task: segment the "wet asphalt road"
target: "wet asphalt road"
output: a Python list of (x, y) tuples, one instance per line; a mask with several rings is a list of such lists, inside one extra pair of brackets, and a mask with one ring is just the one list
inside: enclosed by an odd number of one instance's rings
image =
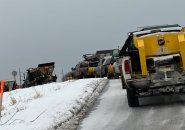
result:
[(151, 97), (147, 97), (139, 99), (141, 104), (140, 107), (132, 108), (128, 107), (127, 103), (126, 92), (122, 89), (121, 85), (121, 81), (119, 80), (110, 80), (108, 84), (104, 89), (102, 93), (90, 111), (81, 123), (77, 130), (185, 130), (185, 95), (164, 95)]

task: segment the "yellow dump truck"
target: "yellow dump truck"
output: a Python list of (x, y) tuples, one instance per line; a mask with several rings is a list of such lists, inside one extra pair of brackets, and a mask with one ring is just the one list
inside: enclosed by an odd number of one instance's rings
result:
[(185, 33), (184, 28), (176, 24), (173, 25), (167, 25), (151, 26), (141, 27), (138, 31), (130, 32), (127, 39), (126, 39), (125, 43), (120, 51), (119, 55), (121, 59), (121, 73), (123, 88), (126, 88), (127, 92), (128, 105), (131, 107), (139, 106), (139, 102), (138, 98), (144, 96), (149, 96), (157, 94), (164, 94), (183, 93), (185, 90)]

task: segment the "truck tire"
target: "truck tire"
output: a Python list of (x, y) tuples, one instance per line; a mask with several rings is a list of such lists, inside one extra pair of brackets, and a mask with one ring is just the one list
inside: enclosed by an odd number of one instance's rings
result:
[(127, 91), (127, 95), (128, 105), (131, 107), (135, 107), (139, 106), (139, 102), (138, 97), (136, 94), (137, 94), (135, 90), (131, 88), (126, 87), (128, 88), (126, 89)]
[(126, 85), (123, 75), (122, 71), (121, 73), (121, 79), (122, 85), (122, 89), (126, 89)]
[(110, 79), (111, 79), (111, 75), (107, 74), (107, 78)]
[(122, 89), (126, 89), (126, 85), (124, 80), (123, 77), (124, 76), (121, 76), (122, 88)]

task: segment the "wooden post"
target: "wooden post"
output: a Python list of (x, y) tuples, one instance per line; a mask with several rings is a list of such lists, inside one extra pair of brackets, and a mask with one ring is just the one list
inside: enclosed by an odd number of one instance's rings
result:
[(0, 120), (1, 122), (1, 118), (2, 104), (3, 99), (4, 85), (4, 80), (1, 80), (0, 85)]

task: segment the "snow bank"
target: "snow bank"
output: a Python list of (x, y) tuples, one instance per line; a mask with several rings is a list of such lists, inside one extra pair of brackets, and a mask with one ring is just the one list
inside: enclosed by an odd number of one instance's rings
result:
[(98, 94), (105, 85), (108, 79), (82, 79), (80, 80), (73, 80), (60, 83), (52, 83), (33, 87), (24, 89), (21, 89), (5, 93), (3, 99), (3, 106), (0, 130), (40, 130), (64, 128), (69, 129), (70, 123), (75, 123), (71, 121), (79, 122), (80, 118), (79, 115), (84, 115), (80, 113), (84, 113), (89, 103), (94, 101), (93, 99), (98, 96)]

